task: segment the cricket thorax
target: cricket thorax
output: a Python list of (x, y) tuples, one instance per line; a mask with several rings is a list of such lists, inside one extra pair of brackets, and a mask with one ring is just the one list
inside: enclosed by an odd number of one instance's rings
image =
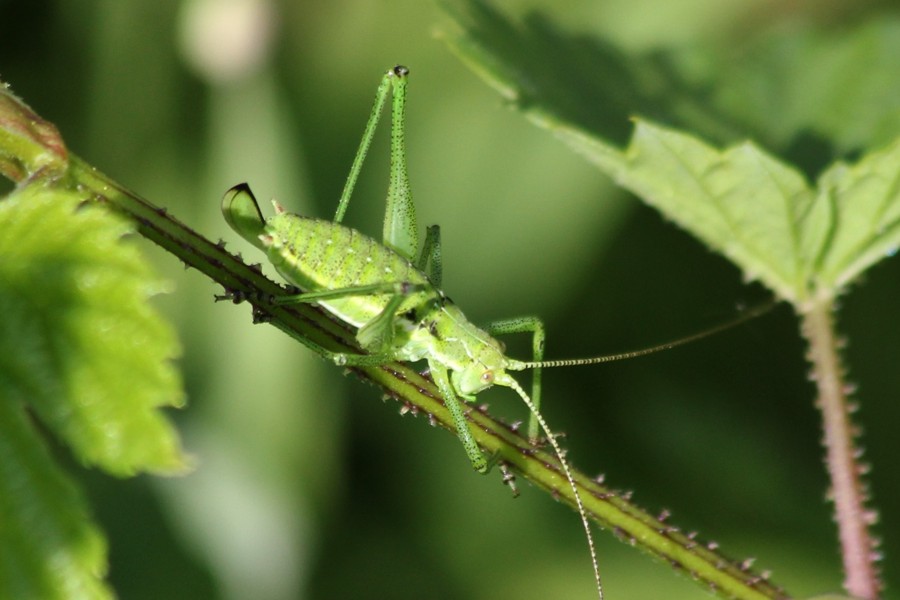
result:
[(500, 343), (467, 319), (458, 307), (441, 294), (441, 301), (432, 303), (433, 308), (419, 324), (417, 337), (421, 345), (428, 345), (430, 358), (439, 363), (449, 371), (454, 388), (461, 396), (468, 397), (494, 385), (498, 374), (503, 374), (507, 362)]

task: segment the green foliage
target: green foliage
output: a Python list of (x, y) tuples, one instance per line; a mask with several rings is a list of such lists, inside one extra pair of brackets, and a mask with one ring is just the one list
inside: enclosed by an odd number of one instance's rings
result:
[(872, 264), (894, 253), (900, 241), (900, 141), (864, 156), (853, 165), (837, 162), (819, 178), (817, 187), (810, 186), (799, 171), (748, 142), (719, 152), (695, 137), (640, 120), (628, 149), (621, 153), (596, 139), (562, 125), (552, 126), (559, 136), (612, 176), (620, 183), (739, 266), (748, 279), (758, 279), (781, 297), (799, 306), (814, 296), (834, 296)]
[(95, 465), (112, 474), (124, 476), (143, 471), (174, 473), (186, 468), (175, 433), (158, 408), (181, 405), (180, 379), (170, 361), (179, 351), (173, 331), (147, 303), (148, 297), (164, 289), (132, 245), (121, 240), (132, 228), (102, 207), (84, 205), (80, 195), (32, 184), (0, 201), (0, 360), (0, 464), (3, 470), (0, 479), (0, 568), (0, 598), (100, 598), (110, 596), (100, 578), (105, 570), (105, 543), (89, 519), (80, 494), (50, 454), (42, 432), (28, 415), (35, 417), (84, 464)]
[[(871, 501), (855, 441), (858, 433), (850, 423), (852, 386), (847, 385), (834, 329), (835, 299), (871, 265), (895, 253), (900, 242), (900, 127), (897, 87), (885, 84), (896, 76), (897, 19), (875, 20), (836, 34), (804, 35), (789, 25), (774, 29), (749, 43), (747, 60), (736, 60), (733, 48), (718, 53), (726, 59), (684, 60), (702, 55), (703, 47), (638, 56), (624, 63), (624, 91), (590, 84), (605, 78), (611, 52), (601, 43), (558, 32), (538, 17), (517, 25), (477, 0), (445, 1), (459, 26), (444, 35), (455, 52), (534, 123), (553, 132), (617, 182), (735, 264), (747, 279), (760, 281), (778, 297), (791, 303), (800, 317), (823, 422), (825, 453), (844, 568), (846, 592), (875, 600), (882, 587), (870, 520), (864, 516)], [(591, 111), (620, 108), (623, 103), (637, 110), (650, 106), (667, 127), (637, 117), (635, 130), (626, 144), (615, 127), (599, 126)], [(793, 146), (811, 146), (805, 138), (822, 136), (829, 156), (813, 156), (808, 147), (792, 158)], [(854, 164), (846, 164), (840, 153), (868, 148)], [(662, 91), (672, 102), (656, 105), (648, 99)], [(761, 148), (761, 143), (781, 151), (783, 159)], [(853, 112), (864, 109), (866, 117), (855, 121)], [(805, 176), (819, 173), (815, 186)], [(714, 139), (726, 144), (725, 150), (716, 149)], [(838, 82), (850, 83), (850, 94)], [(886, 148), (869, 150), (886, 141)]]
[(824, 27), (818, 23), (801, 20), (787, 21), (725, 52), (699, 49), (681, 57), (679, 72), (692, 89), (710, 91), (709, 103), (762, 143), (777, 148), (787, 148), (799, 134), (819, 138), (841, 154), (888, 144), (900, 129), (900, 87), (886, 84), (897, 76), (897, 57), (900, 53), (900, 18), (886, 12), (879, 18), (848, 18), (840, 27)]
[[(397, 2), (373, 12), (366, 1), (280, 6), (278, 60), (262, 59), (246, 78), (198, 83), (168, 42), (179, 23), (176, 4), (87, 2), (76, 9), (10, 2), (4, 77), (63, 129), (74, 148), (187, 221), (214, 235), (221, 219), (210, 203), (237, 180), (259, 181), (294, 211), (329, 216), (359, 135), (373, 75), (398, 59), (409, 63), (416, 78), (410, 135), (413, 180), (425, 221), (441, 223), (447, 236), (448, 291), (479, 319), (529, 313), (548, 318), (550, 355), (626, 349), (694, 330), (716, 292), (729, 303), (744, 293), (732, 271), (644, 211), (636, 213), (597, 175), (503, 113), (428, 35), (436, 18), (429, 3)], [(819, 4), (690, 2), (689, 6), (616, 1), (547, 3), (545, 10), (577, 15), (579, 34), (537, 14), (516, 22), (479, 4), (453, 2), (466, 34), (445, 33), (462, 57), (535, 121), (551, 128), (699, 237), (788, 298), (841, 289), (893, 248), (898, 90), (898, 17), (869, 3)], [(417, 598), (439, 589), (443, 597), (586, 597), (591, 592), (576, 527), (566, 532), (557, 507), (531, 492), (513, 503), (495, 481), (472, 476), (453, 442), (362, 400), (375, 392), (349, 384), (345, 401), (332, 398), (343, 386), (314, 384), (290, 354), (228, 307), (209, 308), (210, 287), (191, 269), (175, 301), (189, 355), (184, 363), (194, 382), (188, 428), (224, 441), (202, 447), (205, 478), (184, 478), (175, 484), (197, 502), (193, 513), (170, 497), (158, 506), (149, 486), (90, 482), (96, 510), (128, 522), (108, 525), (115, 556), (141, 554), (139, 565), (113, 565), (112, 578), (121, 597), (200, 597), (273, 587), (289, 598), (305, 587), (316, 597), (373, 595)], [(548, 418), (566, 432), (573, 462), (608, 471), (611, 484), (630, 486), (648, 506), (668, 506), (724, 543), (756, 554), (788, 588), (806, 593), (840, 587), (833, 551), (822, 552), (824, 509), (809, 438), (817, 436), (811, 412), (788, 396), (806, 393), (795, 339), (777, 336), (784, 314), (752, 325), (757, 344), (740, 356), (738, 345), (717, 339), (646, 363), (568, 372), (549, 385)], [(15, 541), (0, 547), (0, 584), (17, 583), (9, 596), (53, 597), (53, 580), (73, 586), (58, 595), (105, 595), (105, 546), (76, 490), (45, 448), (48, 437), (67, 443), (80, 461), (105, 466), (100, 456), (86, 456), (33, 406), (24, 413), (18, 400), (0, 403), (0, 537)], [(706, 598), (706, 592), (612, 543), (600, 550), (610, 597)], [(35, 122), (1, 140), (0, 170), (16, 179), (65, 160), (45, 122)], [(898, 420), (894, 402), (867, 402), (865, 412), (881, 497), (896, 496), (896, 477), (882, 466), (896, 456), (896, 445), (882, 435)], [(852, 345), (869, 399), (894, 397), (888, 333)], [(846, 320), (890, 332), (894, 276), (887, 275), (847, 301)], [(29, 245), (9, 237), (19, 216), (4, 218), (0, 232), (0, 286), (26, 246), (50, 247), (65, 225)], [(372, 234), (384, 188), (378, 166), (351, 218)], [(42, 212), (25, 232), (88, 218), (67, 193), (33, 189), (26, 195), (68, 197), (66, 219)], [(86, 446), (117, 419), (59, 401), (87, 426)], [(33, 296), (62, 312), (71, 293), (32, 284)], [(28, 346), (4, 333), (2, 364), (31, 355)], [(4, 328), (25, 329), (21, 301), (9, 311), (4, 287)], [(896, 555), (896, 530), (888, 517), (881, 526), (888, 556)], [(277, 500), (225, 512), (248, 493)], [(55, 544), (66, 549), (52, 565), (39, 555)], [(122, 472), (141, 468), (138, 460), (114, 461)], [(249, 549), (279, 548), (276, 562)], [(208, 585), (206, 595), (190, 588), (191, 575)], [(636, 31), (653, 44), (622, 40)], [(171, 350), (139, 365), (163, 364)], [(176, 278), (182, 263), (163, 260)], [(63, 366), (75, 353), (56, 352)], [(311, 196), (322, 204), (297, 208)]]
[(611, 172), (616, 180), (740, 266), (748, 276), (759, 278), (782, 297), (797, 301), (805, 297), (807, 281), (828, 229), (829, 205), (817, 202), (801, 174), (766, 154), (751, 142), (720, 152), (692, 136), (639, 121), (632, 142), (623, 154), (594, 139), (573, 135), (566, 137), (597, 164)]
[(831, 152), (844, 153), (887, 144), (900, 132), (900, 88), (885, 84), (897, 77), (896, 57), (900, 51), (900, 16), (891, 13), (871, 14), (848, 7), (837, 26), (798, 15), (750, 30), (738, 29), (688, 44), (655, 47), (642, 51), (626, 52), (610, 40), (564, 30), (539, 13), (528, 15), (519, 22), (493, 9), (488, 3), (466, 0), (441, 0), (458, 27), (445, 28), (443, 34), (459, 57), (525, 112), (539, 109), (607, 139), (625, 142), (628, 118), (639, 115), (702, 135), (715, 144), (727, 144), (746, 137), (777, 151), (793, 152), (812, 138)]
[(886, 148), (868, 153), (852, 166), (838, 161), (820, 177), (817, 202), (833, 204), (834, 217), (829, 229), (829, 237), (823, 249), (817, 277), (821, 286), (842, 287), (857, 278), (863, 271), (883, 258), (894, 255), (900, 240), (900, 142), (895, 142)]
[[(626, 149), (621, 151), (608, 139), (615, 132), (593, 126), (596, 119), (586, 116), (609, 103), (606, 96), (592, 97), (593, 89), (581, 83), (605, 79), (603, 69), (569, 54), (573, 40), (552, 43), (563, 35), (534, 19), (521, 31), (479, 2), (450, 3), (464, 29), (445, 35), (452, 48), (480, 74), (537, 124), (548, 129), (625, 187), (736, 264), (748, 279), (758, 279), (777, 295), (799, 307), (813, 297), (833, 297), (870, 265), (893, 253), (900, 242), (900, 141), (865, 155), (851, 166), (839, 161), (827, 168), (813, 187), (804, 179), (803, 169), (781, 160), (749, 141), (719, 151), (696, 135), (639, 119)], [(892, 43), (875, 44), (900, 26), (892, 21), (846, 35), (815, 73), (824, 84), (859, 64), (860, 54), (884, 69)], [(833, 133), (844, 145), (884, 138), (886, 118), (900, 131), (900, 121), (893, 123), (900, 97), (879, 93), (867, 108), (881, 119), (862, 129), (870, 134), (866, 139), (840, 128), (841, 122), (818, 118), (818, 113), (805, 114), (811, 121), (794, 120), (788, 130), (795, 134), (812, 125), (821, 133)], [(781, 68), (804, 72), (803, 58), (822, 54), (822, 36), (795, 36), (793, 31), (778, 33), (780, 44), (791, 40), (803, 49), (788, 54), (794, 61)], [(838, 96), (836, 88), (795, 88), (795, 78), (785, 74), (785, 89), (768, 90), (770, 102), (774, 96), (823, 93), (819, 98), (824, 104)], [(669, 119), (701, 129), (710, 127), (708, 119), (700, 120), (687, 111), (668, 113)], [(647, 103), (651, 86), (625, 87), (634, 110)], [(764, 45), (743, 68), (752, 69), (771, 62), (770, 45)], [(653, 61), (648, 57), (626, 72), (626, 80), (643, 80)], [(717, 111), (719, 131), (739, 117), (734, 111)], [(695, 85), (693, 93), (684, 95), (696, 106), (706, 85)], [(741, 105), (771, 110), (759, 97)], [(731, 93), (735, 88), (727, 77), (720, 85)], [(598, 44), (581, 43), (600, 57)], [(725, 71), (707, 65), (706, 76)], [(760, 121), (758, 129), (764, 137), (769, 133)], [(669, 75), (681, 72), (670, 66)], [(882, 76), (876, 68), (873, 79)]]

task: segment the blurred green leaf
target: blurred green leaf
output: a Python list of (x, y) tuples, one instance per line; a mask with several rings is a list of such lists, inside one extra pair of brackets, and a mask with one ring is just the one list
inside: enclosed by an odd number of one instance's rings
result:
[(39, 434), (20, 405), (3, 396), (0, 400), (0, 599), (39, 598), (49, 600), (67, 600), (73, 598), (95, 599), (112, 598), (113, 594), (103, 583), (106, 567), (106, 544), (100, 531), (90, 522), (83, 497), (61, 470), (55, 466)]
[[(758, 279), (779, 296), (799, 305), (815, 293), (833, 295), (881, 257), (893, 254), (900, 243), (900, 194), (896, 173), (900, 172), (899, 142), (865, 156), (853, 167), (838, 162), (821, 176), (817, 190), (807, 183), (801, 169), (778, 160), (750, 141), (719, 150), (693, 135), (639, 120), (625, 152), (618, 150), (609, 139), (615, 135), (584, 116), (590, 105), (602, 112), (608, 104), (617, 105), (616, 97), (593, 86), (604, 74), (578, 58), (577, 48), (598, 48), (600, 42), (564, 35), (533, 18), (521, 30), (479, 1), (462, 0), (447, 3), (462, 28), (445, 36), (453, 49), (486, 80), (514, 103), (531, 121), (551, 131), (632, 192), (739, 266), (747, 278)], [(893, 22), (864, 28), (845, 39), (837, 55), (856, 57), (826, 61), (832, 74), (836, 69), (859, 70), (859, 60), (868, 57), (885, 66), (882, 53), (891, 43), (873, 43), (894, 27)], [(635, 94), (634, 69), (630, 69), (624, 88), (640, 110), (648, 99), (645, 85)], [(890, 94), (881, 94), (875, 101), (885, 119), (900, 113)], [(584, 85), (559, 73), (572, 73), (572, 66), (564, 55), (575, 56)], [(800, 39), (806, 51), (789, 55), (808, 56), (824, 38)], [(738, 121), (738, 112), (718, 111), (723, 124)], [(757, 97), (746, 105), (759, 108), (766, 104)], [(677, 85), (671, 90), (673, 98), (684, 97)], [(838, 102), (839, 91), (831, 88), (831, 100)], [(813, 122), (795, 122), (797, 130)], [(707, 68), (717, 76), (724, 68)], [(746, 69), (759, 65), (748, 58)], [(802, 71), (802, 62), (793, 62), (794, 69)], [(784, 88), (770, 92), (777, 97), (785, 92)], [(544, 67), (558, 63), (559, 70)], [(883, 69), (871, 77), (883, 77)]]
[(831, 226), (831, 206), (826, 202), (816, 202), (813, 192), (798, 172), (781, 163), (749, 142), (721, 151), (711, 147), (694, 137), (639, 120), (630, 145), (623, 154), (599, 142), (564, 128), (557, 130), (558, 135), (608, 173), (621, 185), (639, 196), (694, 235), (741, 267), (748, 277), (759, 279), (780, 296), (792, 300), (803, 299), (813, 263)]
[(870, 152), (855, 164), (836, 163), (823, 174), (819, 182), (819, 204), (833, 203), (836, 212), (835, 229), (831, 234), (827, 249), (818, 268), (818, 280), (820, 285), (836, 288), (848, 284), (867, 268), (883, 258), (894, 255), (900, 242), (900, 140), (896, 140), (889, 147)]
[(123, 476), (141, 469), (173, 471), (184, 467), (174, 431), (155, 408), (180, 402), (179, 381), (168, 361), (178, 350), (173, 334), (145, 301), (159, 286), (134, 249), (120, 240), (130, 227), (101, 208), (84, 206), (79, 196), (34, 185), (13, 194), (0, 203), (0, 446), (0, 598), (112, 598), (102, 579), (106, 570), (106, 546), (101, 534), (90, 521), (81, 494), (55, 464), (29, 415), (30, 410), (71, 447), (77, 458)]
[(457, 24), (441, 31), (453, 51), (523, 111), (538, 106), (560, 119), (622, 144), (627, 137), (627, 118), (637, 115), (695, 132), (719, 144), (728, 144), (747, 137), (782, 153), (810, 137), (827, 146), (831, 155), (887, 144), (900, 132), (900, 87), (890, 84), (900, 78), (900, 17), (883, 13), (851, 15), (836, 28), (799, 14), (772, 27), (764, 20), (754, 28), (744, 25), (713, 39), (696, 41), (689, 45), (629, 53), (600, 37), (563, 31), (539, 13), (527, 14), (519, 23), (477, 0), (442, 0), (442, 4)]
[[(811, 21), (791, 20), (731, 48), (697, 48), (682, 56), (680, 71), (693, 88), (710, 91), (710, 103), (719, 113), (731, 115), (750, 135), (773, 148), (787, 148), (801, 132), (826, 141), (836, 154), (887, 144), (900, 132), (900, 87), (895, 84), (900, 75), (900, 18), (888, 13), (876, 13), (873, 18), (864, 18), (832, 28)], [(695, 78), (687, 75), (689, 63), (694, 65)]]
[(163, 290), (160, 282), (154, 277), (136, 249), (120, 239), (131, 229), (127, 223), (103, 209), (79, 204), (84, 200), (76, 195), (34, 185), (15, 193), (0, 204), (0, 312), (3, 330), (0, 339), (0, 394), (5, 402), (25, 402), (55, 434), (71, 446), (78, 459), (119, 475), (130, 475), (139, 470), (174, 472), (185, 467), (175, 432), (156, 408), (182, 404), (179, 376), (170, 361), (179, 351), (174, 333), (147, 302), (148, 297)]
[(133, 246), (121, 242), (130, 225), (102, 208), (85, 205), (80, 196), (34, 184), (0, 200), (0, 437), (0, 598), (112, 598), (102, 579), (106, 570), (106, 546), (101, 534), (90, 521), (80, 492), (55, 464), (30, 416), (31, 412), (67, 444), (80, 460), (121, 476), (141, 470), (174, 472), (185, 468), (175, 431), (156, 408), (181, 403), (180, 381), (169, 360), (178, 353), (174, 333), (146, 302), (161, 287)]
[(673, 57), (657, 53), (629, 54), (602, 38), (563, 31), (539, 13), (529, 14), (518, 24), (485, 3), (471, 0), (442, 0), (441, 4), (454, 19), (456, 26), (445, 26), (440, 34), (458, 56), (519, 109), (526, 112), (538, 107), (562, 120), (619, 143), (624, 143), (629, 137), (629, 119), (636, 114), (673, 124), (689, 126), (716, 140), (733, 140), (742, 133), (726, 115), (718, 115), (710, 111), (706, 101), (707, 91), (689, 87), (671, 61)]

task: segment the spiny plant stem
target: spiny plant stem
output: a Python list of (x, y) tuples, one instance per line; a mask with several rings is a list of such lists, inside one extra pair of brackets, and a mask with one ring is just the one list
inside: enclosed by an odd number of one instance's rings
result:
[[(302, 343), (311, 340), (334, 351), (360, 352), (355, 345), (355, 332), (313, 306), (300, 304), (280, 305), (274, 303), (271, 297), (284, 293), (284, 289), (261, 274), (259, 269), (245, 264), (218, 244), (214, 244), (177, 221), (173, 217), (115, 183), (76, 157), (71, 156), (69, 174), (80, 188), (91, 193), (95, 199), (137, 221), (139, 232), (222, 285), (227, 290), (251, 303), (258, 317), (284, 331)], [(655, 516), (631, 503), (628, 497), (606, 487), (573, 468), (572, 473), (589, 517), (627, 542), (663, 559), (671, 566), (688, 574), (722, 596), (743, 600), (785, 599), (790, 597), (768, 580), (768, 575), (751, 571), (752, 561), (735, 562), (719, 553), (716, 544), (697, 541), (696, 534), (686, 533), (667, 522), (667, 515)], [(537, 449), (514, 429), (498, 421), (482, 410), (471, 410), (468, 416), (475, 424), (472, 435), (488, 455), (497, 454), (503, 462), (519, 474), (574, 509), (576, 500), (566, 481), (560, 464), (553, 455)], [(405, 411), (425, 414), (430, 422), (455, 433), (453, 420), (433, 382), (405, 364), (391, 363), (383, 366), (351, 369), (361, 378), (381, 387), (387, 394), (402, 403)]]
[(802, 312), (802, 331), (809, 344), (809, 359), (812, 364), (812, 376), (818, 388), (817, 406), (822, 413), (824, 434), (823, 441), (826, 451), (826, 462), (832, 485), (830, 495), (834, 503), (836, 521), (838, 526), (845, 574), (844, 590), (856, 597), (867, 600), (876, 600), (879, 596), (881, 585), (876, 565), (877, 555), (876, 543), (868, 528), (876, 521), (876, 513), (866, 508), (868, 490), (861, 478), (867, 467), (858, 461), (862, 453), (854, 444), (855, 428), (851, 420), (851, 410), (848, 401), (849, 388), (846, 384), (833, 322), (834, 300), (829, 296), (809, 302)]
[[(302, 343), (314, 343), (334, 351), (356, 353), (355, 332), (344, 323), (338, 322), (315, 306), (303, 304), (279, 305), (272, 298), (285, 293), (284, 288), (265, 277), (257, 266), (249, 266), (225, 249), (223, 243), (213, 243), (79, 159), (67, 153), (55, 129), (11, 95), (5, 95), (0, 87), (0, 121), (0, 172), (19, 184), (58, 186), (83, 193), (86, 199), (103, 204), (135, 221), (139, 233), (224, 287), (235, 301), (245, 300), (253, 305), (255, 318), (274, 325)], [(668, 512), (655, 516), (630, 503), (630, 494), (617, 493), (572, 468), (572, 474), (590, 518), (626, 541), (662, 559), (677, 570), (682, 570), (723, 596), (740, 600), (782, 600), (789, 597), (768, 581), (767, 575), (751, 572), (751, 561), (735, 562), (719, 553), (715, 544), (699, 542), (694, 534), (686, 534), (668, 523)], [(488, 454), (496, 453), (505, 465), (574, 509), (576, 500), (556, 457), (537, 448), (515, 430), (480, 410), (471, 410), (467, 416), (474, 424), (473, 437)], [(380, 366), (352, 369), (362, 378), (378, 386), (404, 406), (403, 411), (426, 414), (430, 422), (454, 432), (453, 420), (433, 382), (405, 364), (392, 363)]]

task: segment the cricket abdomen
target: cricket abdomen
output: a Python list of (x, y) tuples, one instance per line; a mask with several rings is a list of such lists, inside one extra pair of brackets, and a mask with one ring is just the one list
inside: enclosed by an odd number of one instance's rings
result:
[[(426, 276), (405, 258), (371, 238), (353, 229), (324, 220), (283, 213), (267, 220), (265, 230), (271, 240), (266, 241), (268, 257), (281, 275), (292, 284), (307, 292), (342, 289), (388, 282), (407, 283), (426, 287), (425, 295), (439, 293), (431, 285)], [(319, 302), (328, 310), (343, 320), (359, 328), (384, 310), (391, 293), (354, 295), (343, 298)], [(413, 309), (427, 299), (420, 293), (411, 294), (397, 312), (402, 313)]]

